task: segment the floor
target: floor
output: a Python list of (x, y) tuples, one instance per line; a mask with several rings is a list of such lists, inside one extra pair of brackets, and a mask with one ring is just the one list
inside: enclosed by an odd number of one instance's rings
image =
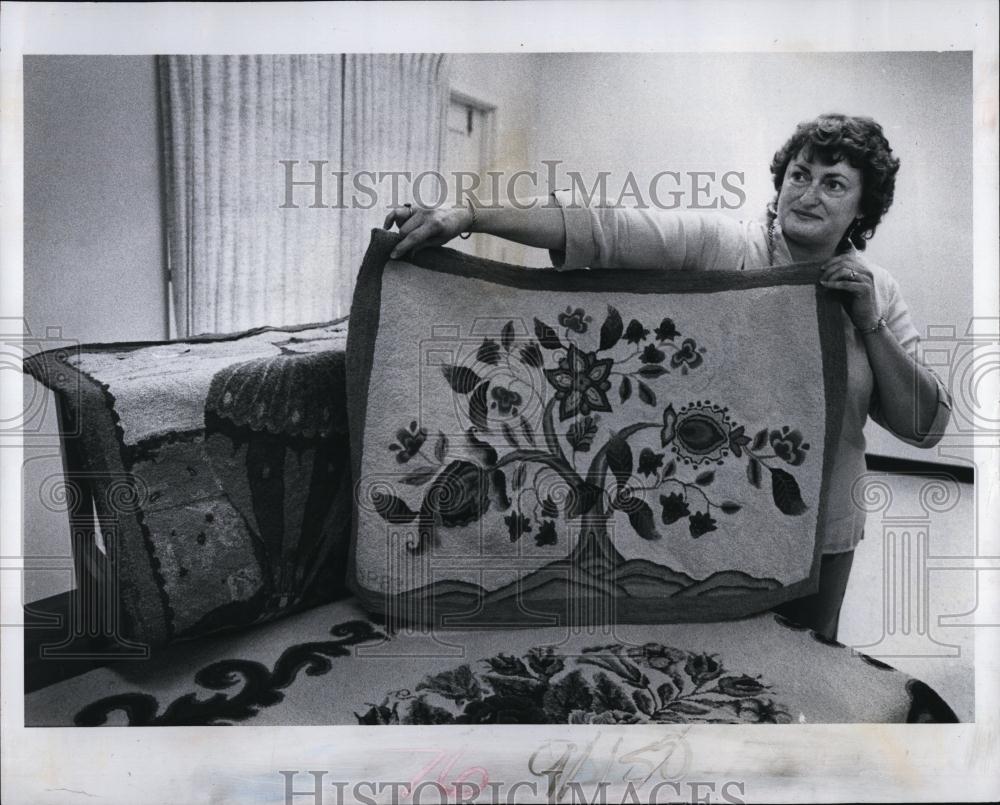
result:
[[(857, 549), (840, 621), (839, 641), (883, 660), (931, 685), (950, 704), (962, 721), (974, 721), (974, 627), (942, 623), (938, 620), (968, 612), (976, 606), (975, 573), (971, 568), (962, 569), (962, 558), (975, 555), (975, 490), (972, 484), (959, 484), (913, 475), (870, 473), (875, 511), (869, 511), (865, 538)], [(926, 551), (918, 547), (918, 532), (927, 533)], [(882, 495), (880, 483), (888, 478), (889, 495)], [(926, 573), (920, 572), (921, 553), (926, 553)], [(893, 546), (903, 549), (892, 559)], [(907, 580), (906, 569), (913, 571)]]

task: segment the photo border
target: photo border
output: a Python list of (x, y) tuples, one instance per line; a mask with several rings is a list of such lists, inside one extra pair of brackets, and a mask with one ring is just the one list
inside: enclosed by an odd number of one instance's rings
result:
[[(23, 727), (23, 659), (20, 584), (2, 584), (2, 741), (4, 802), (80, 802), (80, 792), (111, 802), (284, 802), (285, 780), (278, 770), (327, 770), (327, 780), (398, 780), (399, 754), (420, 751), (456, 759), (454, 770), (483, 767), (493, 780), (530, 780), (529, 757), (546, 746), (593, 746), (586, 770), (599, 781), (610, 749), (619, 738), (637, 750), (668, 738), (683, 742), (690, 754), (689, 781), (742, 781), (744, 801), (971, 801), (1000, 799), (997, 735), (1000, 718), (998, 628), (976, 629), (976, 723), (953, 725), (877, 725), (559, 727), (546, 725), (511, 727), (254, 727), (232, 730), (194, 728), (64, 729)], [(998, 315), (997, 16), (996, 3), (817, 2), (805, 4), (770, 0), (736, 5), (730, 2), (454, 3), (123, 4), (5, 3), (0, 31), (0, 146), (3, 166), (0, 225), (3, 321), (20, 320), (22, 305), (23, 226), (22, 55), (50, 53), (94, 54), (185, 53), (683, 51), (795, 52), (897, 50), (972, 50), (974, 82), (974, 317), (994, 320)], [(6, 583), (21, 551), (21, 449), (0, 448), (0, 557)], [(996, 489), (999, 451), (994, 444), (974, 447), (977, 477), (985, 490)], [(0, 418), (21, 409), (21, 386), (3, 373)], [(976, 517), (981, 529), (997, 524), (1000, 501), (978, 494)], [(983, 573), (980, 591), (996, 600), (995, 574)], [(998, 399), (993, 377), (980, 389), (983, 399)], [(308, 777), (295, 778), (296, 791), (308, 788)], [(324, 802), (338, 801), (329, 787)]]

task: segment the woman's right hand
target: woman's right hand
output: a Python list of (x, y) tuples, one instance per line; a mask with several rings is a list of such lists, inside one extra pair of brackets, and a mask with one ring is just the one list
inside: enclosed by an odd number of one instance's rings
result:
[(387, 216), (384, 223), (384, 228), (390, 231), (394, 223), (398, 227), (399, 231), (404, 237), (391, 252), (390, 257), (394, 259), (407, 254), (414, 254), (423, 247), (443, 245), (464, 231), (468, 231), (472, 223), (472, 213), (468, 207), (430, 208), (422, 208), (407, 204), (393, 209)]

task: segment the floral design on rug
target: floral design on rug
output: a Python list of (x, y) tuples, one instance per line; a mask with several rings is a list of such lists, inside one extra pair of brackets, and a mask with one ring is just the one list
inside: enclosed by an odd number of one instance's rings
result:
[(772, 686), (753, 676), (728, 672), (716, 654), (689, 652), (658, 643), (648, 643), (643, 646), (615, 644), (585, 648), (579, 655), (561, 655), (549, 647), (534, 647), (521, 657), (501, 653), (481, 661), (482, 671), (467, 664), (425, 678), (412, 689), (393, 690), (378, 704), (369, 703), (366, 712), (355, 714), (359, 724), (565, 723), (574, 724), (688, 723), (790, 723), (793, 719), (785, 706), (773, 698)]
[[(398, 482), (423, 489), (422, 502), (416, 511), (397, 495), (383, 490), (373, 491), (371, 503), (382, 518), (394, 524), (416, 523), (418, 536), (409, 547), (416, 554), (439, 542), (437, 528), (470, 525), (491, 509), (502, 512), (512, 543), (531, 536), (539, 547), (558, 543), (557, 518), (599, 524), (580, 537), (609, 544), (602, 527), (615, 510), (626, 514), (633, 530), (645, 540), (659, 540), (667, 530), (696, 540), (717, 530), (721, 517), (738, 517), (744, 503), (712, 493), (717, 467), (731, 461), (744, 461), (749, 495), (768, 489), (779, 513), (793, 518), (808, 510), (792, 470), (806, 462), (810, 446), (799, 429), (788, 425), (751, 427), (735, 420), (729, 406), (707, 399), (660, 403), (670, 391), (670, 376), (704, 371), (712, 357), (693, 337), (684, 336), (669, 316), (652, 329), (634, 318), (626, 325), (618, 309), (608, 306), (597, 349), (586, 349), (579, 340), (593, 319), (582, 308), (569, 306), (556, 317), (564, 333), (535, 318), (533, 338), (515, 337), (515, 321), (507, 321), (497, 337), (486, 336), (466, 361), (442, 366), (442, 382), (448, 383), (457, 407), (471, 424), (454, 444), (442, 431), (428, 444), (431, 435), (415, 418), (398, 430), (395, 441), (386, 446), (409, 471)], [(613, 431), (604, 427), (600, 416), (634, 399), (653, 414)], [(637, 453), (629, 439), (650, 428), (659, 432), (660, 451), (644, 446)], [(554, 477), (563, 499), (546, 492)], [(614, 555), (613, 545), (602, 544), (599, 553)], [(520, 493), (515, 507), (507, 491)], [(658, 512), (643, 497), (650, 492)], [(538, 390), (549, 392), (544, 407)]]

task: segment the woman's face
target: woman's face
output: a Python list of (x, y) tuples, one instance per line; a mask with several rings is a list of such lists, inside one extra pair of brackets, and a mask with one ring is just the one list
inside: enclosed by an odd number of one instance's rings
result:
[(832, 256), (848, 228), (860, 214), (860, 204), (862, 192), (862, 172), (843, 160), (832, 165), (810, 160), (801, 152), (788, 164), (778, 198), (777, 219), (786, 240), (815, 255)]

